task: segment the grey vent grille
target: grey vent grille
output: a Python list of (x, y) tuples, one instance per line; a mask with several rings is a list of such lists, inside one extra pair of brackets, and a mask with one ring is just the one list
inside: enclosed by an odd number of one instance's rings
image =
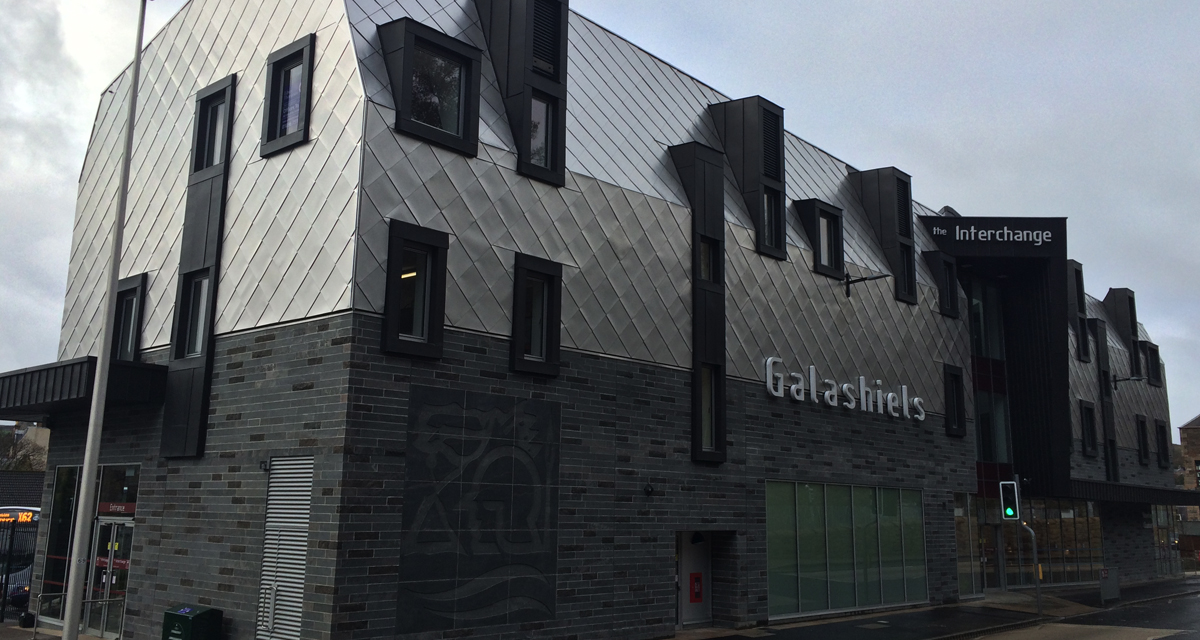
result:
[(898, 234), (902, 237), (912, 239), (912, 210), (910, 188), (909, 184), (905, 181), (897, 178), (896, 183), (897, 211), (897, 226)]
[(534, 21), (532, 50), (534, 69), (550, 74), (555, 74), (558, 57), (560, 28), (558, 3), (553, 0), (534, 0)]
[(781, 135), (780, 116), (764, 109), (762, 121), (763, 137), (763, 148), (764, 176), (774, 180), (781, 180)]

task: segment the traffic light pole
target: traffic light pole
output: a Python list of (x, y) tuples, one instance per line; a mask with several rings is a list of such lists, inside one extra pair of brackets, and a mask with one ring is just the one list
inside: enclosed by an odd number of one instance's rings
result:
[(1041, 570), (1038, 557), (1036, 534), (1032, 528), (1031, 528), (1022, 521), (1021, 525), (1029, 534), (1032, 540), (1033, 554), (1033, 558), (1035, 569), (1035, 582), (1036, 590), (1037, 612), (1039, 616), (1043, 615), (1043, 610), (1040, 583), (1041, 583)]

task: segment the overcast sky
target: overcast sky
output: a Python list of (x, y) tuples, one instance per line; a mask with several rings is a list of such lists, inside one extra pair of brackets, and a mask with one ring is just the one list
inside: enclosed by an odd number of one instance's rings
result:
[[(1102, 299), (1110, 286), (1136, 291), (1139, 318), (1163, 350), (1174, 426), (1200, 413), (1200, 252), (1194, 245), (1200, 234), (1200, 37), (1200, 2), (786, 2), (572, 0), (572, 8), (732, 97), (760, 94), (785, 108), (787, 129), (859, 169), (895, 165), (913, 176), (913, 197), (934, 209), (949, 204), (965, 215), (1068, 216), (1070, 256), (1084, 264), (1087, 291)], [(131, 59), (137, 0), (0, 0), (0, 333), (0, 371), (50, 362), (56, 357), (77, 180), (99, 94)], [(148, 38), (183, 4), (183, 0), (151, 1), (147, 30)]]

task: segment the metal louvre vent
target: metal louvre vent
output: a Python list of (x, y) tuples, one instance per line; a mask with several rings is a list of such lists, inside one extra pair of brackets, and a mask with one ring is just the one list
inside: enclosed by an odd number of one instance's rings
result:
[(762, 119), (763, 141), (763, 172), (766, 177), (776, 180), (781, 180), (781, 149), (782, 145), (780, 138), (781, 131), (779, 115), (764, 109)]
[(534, 5), (532, 54), (533, 58), (533, 65), (535, 69), (552, 75), (556, 73), (556, 67), (558, 59), (560, 28), (560, 14), (558, 4), (555, 0), (535, 0)]
[(255, 640), (296, 640), (300, 638), (307, 559), (307, 537), (309, 524), (314, 464), (313, 456), (271, 459), (268, 486), (266, 522), (256, 633)]
[(896, 183), (897, 211), (897, 226), (898, 234), (902, 237), (912, 239), (912, 209), (910, 188), (908, 183), (901, 179), (897, 178)]

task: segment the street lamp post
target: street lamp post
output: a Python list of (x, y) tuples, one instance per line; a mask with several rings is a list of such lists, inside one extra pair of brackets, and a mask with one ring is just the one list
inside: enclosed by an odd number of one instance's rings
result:
[(111, 235), (110, 262), (104, 304), (102, 336), (97, 361), (81, 479), (79, 498), (75, 506), (75, 512), (67, 589), (63, 611), (63, 640), (77, 640), (85, 585), (90, 576), (92, 563), (89, 554), (96, 494), (96, 479), (106, 400), (108, 378), (111, 362), (116, 300), (124, 225), (127, 212), (129, 180), (135, 121), (145, 14), (147, 0), (140, 0), (140, 6), (128, 100), (126, 133), (122, 161), (117, 208)]

